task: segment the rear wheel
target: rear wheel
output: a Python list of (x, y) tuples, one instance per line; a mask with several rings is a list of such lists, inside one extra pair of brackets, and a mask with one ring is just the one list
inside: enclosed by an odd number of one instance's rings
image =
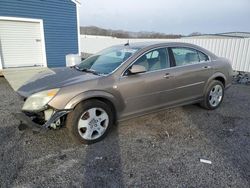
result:
[(220, 81), (214, 80), (208, 85), (204, 98), (203, 103), (202, 101), (201, 106), (207, 109), (212, 110), (218, 108), (223, 100), (224, 94), (224, 86)]
[(101, 101), (97, 100), (88, 100), (77, 105), (77, 106), (74, 110), (74, 111), (69, 114), (66, 121), (66, 126), (68, 129), (70, 134), (73, 138), (75, 140), (82, 143), (87, 144), (91, 144), (99, 141), (103, 139), (107, 134), (111, 128), (114, 123), (114, 116), (110, 107), (105, 103)]

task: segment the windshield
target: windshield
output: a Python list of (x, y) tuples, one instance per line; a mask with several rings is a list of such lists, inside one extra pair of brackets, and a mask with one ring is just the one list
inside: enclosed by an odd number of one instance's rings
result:
[(121, 46), (117, 47), (118, 46), (114, 47), (108, 48), (84, 60), (78, 65), (77, 64), (77, 69), (82, 70), (91, 70), (96, 72), (100, 74), (108, 74), (115, 70), (115, 69), (125, 61), (132, 55), (137, 51), (140, 49), (136, 48), (132, 48), (128, 46)]

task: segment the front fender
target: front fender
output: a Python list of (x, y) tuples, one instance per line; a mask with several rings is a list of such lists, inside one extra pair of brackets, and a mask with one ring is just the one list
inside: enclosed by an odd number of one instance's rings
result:
[(103, 91), (93, 90), (95, 91), (87, 91), (79, 94), (70, 100), (66, 105), (64, 109), (68, 110), (73, 109), (74, 109), (76, 105), (85, 100), (87, 100), (93, 98), (102, 98), (108, 100), (114, 105), (115, 109), (119, 111), (122, 108), (123, 104), (120, 104), (119, 100), (113, 95), (107, 92)]

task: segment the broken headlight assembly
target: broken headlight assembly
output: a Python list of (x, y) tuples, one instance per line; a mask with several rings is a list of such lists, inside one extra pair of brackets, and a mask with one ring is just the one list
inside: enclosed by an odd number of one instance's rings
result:
[(41, 111), (45, 109), (47, 104), (55, 97), (59, 90), (58, 87), (57, 89), (53, 89), (39, 92), (34, 94), (29, 97), (28, 97), (23, 106), (22, 110), (25, 111)]

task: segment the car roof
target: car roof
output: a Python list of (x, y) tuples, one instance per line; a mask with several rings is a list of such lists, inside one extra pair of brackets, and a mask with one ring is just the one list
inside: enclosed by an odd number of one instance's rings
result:
[(163, 44), (163, 42), (149, 41), (151, 42), (140, 42), (128, 43), (129, 45), (128, 46), (136, 48), (143, 48), (151, 46)]
[(134, 48), (138, 48), (142, 50), (145, 49), (161, 47), (167, 46), (171, 46), (186, 47), (194, 48), (201, 51), (205, 53), (211, 57), (216, 57), (216, 55), (209, 51), (197, 45), (192, 44), (183, 42), (166, 42), (152, 41), (146, 42), (139, 42), (129, 43), (120, 45), (116, 45), (121, 47), (126, 45), (128, 47)]
[(133, 48), (144, 48), (152, 46), (158, 46), (173, 45), (192, 45), (192, 44), (180, 42), (166, 42), (152, 41), (149, 41), (145, 42), (136, 42), (118, 45), (116, 46), (122, 46), (126, 45)]

